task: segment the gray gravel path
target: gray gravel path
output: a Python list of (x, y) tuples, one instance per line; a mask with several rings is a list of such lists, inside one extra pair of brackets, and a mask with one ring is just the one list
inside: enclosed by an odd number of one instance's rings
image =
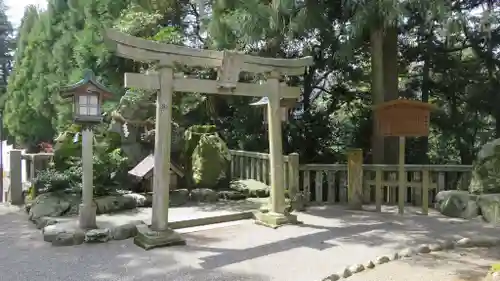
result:
[(403, 216), (394, 215), (391, 208), (385, 208), (386, 213), (357, 212), (347, 211), (340, 207), (314, 207), (306, 214), (298, 214), (304, 225), (283, 227), (275, 230), (256, 225), (249, 221), (244, 221), (239, 224), (183, 234), (188, 242), (187, 246), (158, 249), (147, 252), (133, 245), (131, 240), (117, 241), (99, 245), (84, 245), (73, 247), (55, 248), (42, 241), (41, 233), (27, 222), (25, 215), (10, 208), (0, 208), (0, 281), (46, 281), (135, 280), (202, 281), (218, 280), (278, 281), (317, 281), (354, 263), (363, 263), (380, 255), (387, 254), (402, 247), (444, 239), (479, 235), (487, 237), (496, 237), (499, 229), (476, 222), (467, 222), (445, 218), (432, 214), (428, 217), (408, 213)]

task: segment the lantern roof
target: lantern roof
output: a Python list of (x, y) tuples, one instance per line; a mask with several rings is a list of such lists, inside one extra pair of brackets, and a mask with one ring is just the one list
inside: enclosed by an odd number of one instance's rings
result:
[[(280, 101), (280, 106), (283, 107), (289, 107), (287, 108), (293, 107), (296, 103), (297, 102), (295, 98), (281, 98)], [(262, 97), (261, 99), (255, 102), (249, 104), (249, 105), (254, 106), (263, 106), (268, 104), (269, 102), (269, 98), (267, 97)]]
[(106, 87), (97, 81), (95, 75), (92, 70), (88, 69), (84, 71), (84, 75), (83, 79), (79, 81), (74, 84), (64, 87), (60, 89), (61, 96), (64, 98), (70, 98), (79, 93), (81, 94), (82, 90), (86, 92), (88, 86), (93, 85), (97, 90), (97, 92), (101, 97), (106, 98), (113, 96), (112, 92)]

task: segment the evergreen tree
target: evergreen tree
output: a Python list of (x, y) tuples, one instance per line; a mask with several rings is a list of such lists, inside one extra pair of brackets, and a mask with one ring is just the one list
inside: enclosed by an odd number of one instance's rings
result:
[(4, 105), (5, 103), (8, 78), (12, 68), (12, 64), (13, 46), (14, 41), (12, 37), (13, 35), (13, 29), (11, 24), (6, 15), (7, 8), (3, 0), (0, 0), (0, 112), (3, 112)]

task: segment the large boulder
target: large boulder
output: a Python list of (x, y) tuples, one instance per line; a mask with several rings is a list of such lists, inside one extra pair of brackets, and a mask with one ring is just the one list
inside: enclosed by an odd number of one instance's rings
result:
[(466, 191), (459, 191), (451, 190), (449, 191), (443, 191), (439, 192), (436, 196), (436, 209), (442, 214), (449, 217), (469, 219), (476, 218), (479, 214), (479, 210), (478, 206), (476, 202), (476, 196), (470, 194)]
[(479, 208), (484, 220), (491, 223), (496, 223), (494, 224), (500, 223), (500, 194), (490, 194), (486, 195), (482, 195), (478, 196), (477, 200), (477, 204)]
[(199, 139), (198, 143), (193, 152), (191, 159), (192, 179), (196, 187), (203, 188), (217, 188), (218, 183), (222, 180), (228, 177), (227, 173), (231, 158), (229, 150), (227, 146), (221, 138), (216, 134), (202, 134)]
[(79, 245), (83, 243), (85, 238), (85, 234), (76, 224), (66, 223), (59, 224), (49, 225), (42, 229), (43, 239), (47, 242), (51, 242), (55, 246), (68, 246)]
[(500, 138), (484, 144), (477, 156), (477, 158), (473, 166), (472, 178), (469, 187), (469, 192), (476, 194), (491, 193), (500, 193)]
[(56, 217), (73, 214), (77, 212), (78, 205), (81, 199), (77, 194), (58, 192), (52, 192), (39, 195), (35, 199), (32, 203), (28, 213), (30, 220), (35, 222), (39, 220), (44, 217)]
[(216, 191), (206, 188), (195, 188), (197, 189), (193, 189), (190, 193), (190, 198), (192, 201), (199, 202), (214, 202), (218, 201), (219, 197)]
[[(74, 216), (78, 214), (78, 209), (81, 202), (81, 197), (79, 194), (62, 192), (50, 192), (39, 195), (33, 201), (28, 211), (29, 219), (35, 223), (40, 228), (48, 225), (47, 221), (54, 217), (70, 216)], [(94, 202), (97, 208), (96, 213), (101, 214), (133, 209), (139, 206), (145, 200), (144, 196), (133, 194), (117, 195), (113, 195), (94, 198)]]
[(175, 190), (170, 190), (169, 193), (170, 194), (169, 201), (169, 206), (172, 207), (182, 206), (188, 202), (190, 197), (190, 193), (189, 190), (185, 189), (177, 189)]
[(219, 199), (226, 200), (243, 200), (247, 198), (248, 197), (244, 194), (238, 191), (232, 190), (222, 190), (216, 193), (218, 194)]
[(96, 209), (97, 214), (101, 214), (112, 213), (120, 211), (133, 209), (137, 207), (137, 202), (135, 197), (128, 195), (112, 195), (108, 196), (98, 197), (94, 199), (94, 203), (96, 204), (97, 210)]
[(230, 188), (234, 190), (238, 191), (242, 193), (248, 197), (256, 198), (269, 197), (271, 187), (262, 182), (256, 181), (258, 180), (249, 179), (245, 179), (243, 180), (235, 180), (230, 183)]

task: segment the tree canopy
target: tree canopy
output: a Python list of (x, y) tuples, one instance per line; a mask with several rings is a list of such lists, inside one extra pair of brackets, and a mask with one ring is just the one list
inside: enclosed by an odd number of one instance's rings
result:
[[(48, 9), (41, 11), (32, 6), (28, 6), (16, 35), (14, 56), (1, 65), (2, 75), (0, 86), (7, 84), (6, 91), (0, 93), (5, 126), (18, 145), (31, 148), (41, 142), (49, 142), (71, 122), (70, 107), (59, 98), (59, 88), (82, 79), (84, 69), (92, 69), (102, 82), (114, 91), (115, 97), (104, 106), (111, 112), (124, 94), (123, 77), (124, 72), (139, 72), (155, 66), (117, 58), (103, 45), (102, 28), (112, 27), (133, 35), (157, 41), (210, 49), (235, 49), (260, 56), (290, 58), (313, 54), (316, 46), (321, 50), (321, 58), (300, 77), (286, 77), (286, 83), (304, 87), (292, 119), (284, 127), (286, 137), (285, 152), (299, 152), (304, 162), (334, 162), (344, 160), (346, 147), (362, 147), (369, 161), (391, 163), (397, 159), (397, 148), (391, 139), (385, 141), (373, 135), (371, 105), (400, 97), (404, 97), (433, 103), (441, 109), (431, 117), (431, 133), (429, 137), (409, 139), (408, 163), (471, 163), (479, 147), (487, 141), (500, 136), (500, 49), (500, 2), (491, 0), (423, 0), (413, 1), (327, 0), (323, 1), (261, 0), (208, 0), (203, 13), (192, 1), (118, 0), (73, 1), (49, 0)], [(263, 139), (266, 131), (259, 109), (248, 106), (253, 100), (246, 97), (207, 96), (199, 94), (174, 94), (174, 121), (187, 124), (215, 124), (231, 148), (265, 151), (268, 143)], [(181, 69), (186, 72), (207, 79), (215, 79), (213, 70)], [(7, 59), (13, 44), (1, 41), (0, 51)], [(10, 35), (13, 29), (9, 26), (4, 33)], [(3, 16), (0, 8), (0, 21), (5, 21)]]

